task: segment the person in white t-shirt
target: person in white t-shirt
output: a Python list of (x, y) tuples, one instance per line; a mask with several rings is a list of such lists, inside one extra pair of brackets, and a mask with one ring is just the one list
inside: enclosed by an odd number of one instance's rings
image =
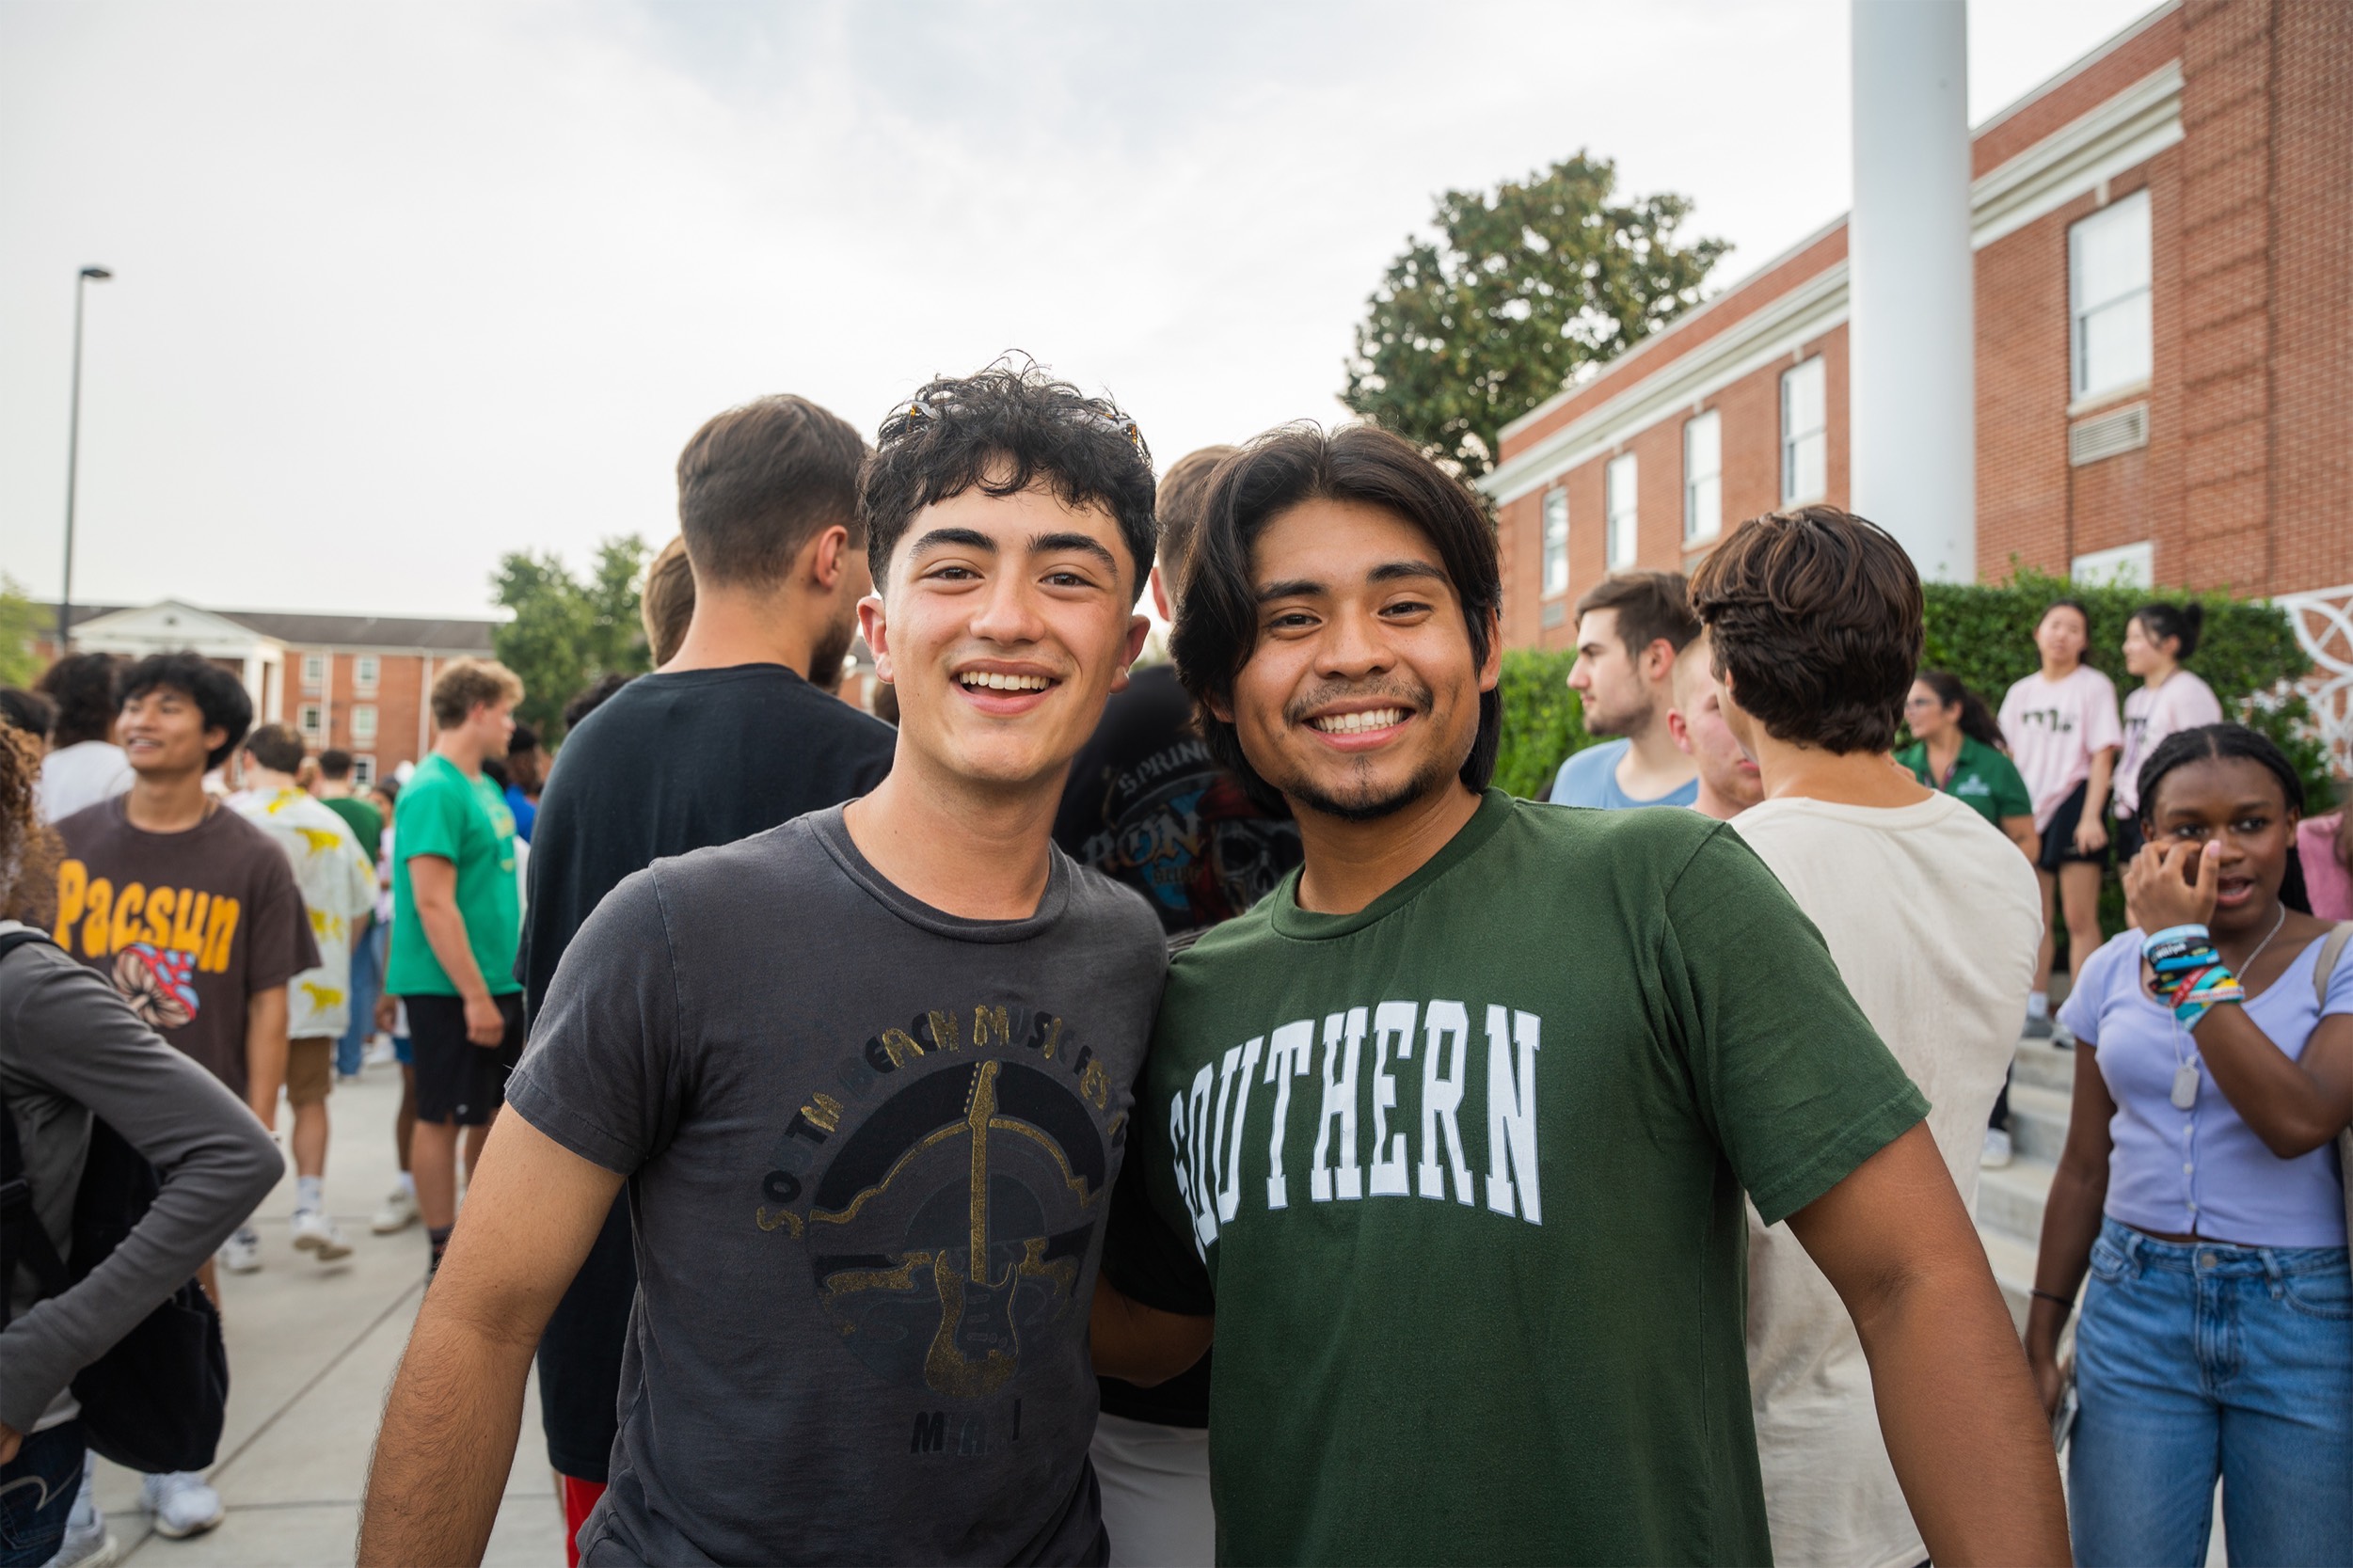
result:
[(2074, 963), (2080, 967), (2105, 942), (2098, 916), (2099, 889), (2110, 848), (2106, 816), (2122, 733), (2114, 687), (2106, 675), (2082, 662), (2089, 641), (2089, 612), (2078, 600), (2059, 598), (2046, 609), (2034, 634), (2043, 667), (2011, 686), (2001, 705), (1998, 723), (2030, 795), (2042, 850), (2036, 865), (2043, 894), (2044, 932), (2028, 1001), (2027, 1034), (2038, 1038), (2052, 1036), (2047, 984), (2055, 958), (2054, 927), (2062, 911)]
[(43, 823), (52, 823), (128, 791), (135, 779), (122, 748), (113, 742), (114, 726), (119, 712), (119, 661), (111, 655), (90, 653), (69, 656), (56, 661), (43, 674), (37, 689), (56, 705), (56, 715), (37, 786), (38, 807)]
[(2117, 850), (2120, 864), (2129, 864), (2145, 841), (2138, 822), (2140, 768), (2168, 736), (2224, 721), (2222, 707), (2209, 685), (2181, 664), (2194, 653), (2202, 625), (2203, 606), (2194, 602), (2179, 605), (2153, 602), (2138, 610), (2127, 624), (2122, 644), (2126, 670), (2142, 683), (2122, 700), (2122, 741), (2114, 787)]
[[(1764, 799), (1732, 822), (1815, 924), (1867, 1019), (1932, 1104), (1928, 1127), (1963, 1203), (1974, 1204), (1982, 1132), (2012, 1055), (2043, 920), (2034, 875), (2014, 844), (1962, 800), (1926, 787), (1887, 759), (1923, 645), (1923, 592), (1905, 551), (1874, 524), (1833, 507), (1818, 506), (1756, 518), (1732, 533), (1697, 570), (1693, 604), (1708, 629), (1725, 723), (1759, 766)], [(1757, 1448), (1774, 1558), (1833, 1568), (1907, 1568), (1928, 1557), (1885, 1449), (1864, 1351), (1842, 1300), (1783, 1224), (1768, 1227), (1749, 1210), (1748, 1360)]]

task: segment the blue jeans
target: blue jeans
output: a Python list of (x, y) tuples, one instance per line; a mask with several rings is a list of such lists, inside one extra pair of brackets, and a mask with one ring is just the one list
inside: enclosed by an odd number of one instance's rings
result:
[(336, 1071), (344, 1076), (357, 1075), (361, 1069), (366, 1041), (374, 1031), (373, 1014), (380, 989), (381, 961), (374, 922), (352, 947), (349, 982), (350, 1018), (345, 1031), (338, 1041), (336, 1051)]
[(2283, 1249), (2163, 1243), (2109, 1220), (2095, 1243), (2075, 1352), (2081, 1410), (2073, 1441), (2068, 1488), (2076, 1563), (2197, 1566), (2206, 1560), (2215, 1481), (2221, 1479), (2226, 1543), (2233, 1564), (2353, 1564), (2353, 1280), (2345, 1248)]
[(37, 1568), (57, 1553), (83, 1479), (85, 1443), (81, 1422), (77, 1418), (25, 1437), (16, 1457), (0, 1469), (0, 1568)]

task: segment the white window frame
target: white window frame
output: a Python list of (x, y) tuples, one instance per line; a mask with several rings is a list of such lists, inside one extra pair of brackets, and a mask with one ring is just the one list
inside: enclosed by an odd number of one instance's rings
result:
[(302, 655), (301, 671), (301, 689), (307, 692), (315, 692), (323, 690), (327, 679), (329, 656), (315, 654)]
[(376, 690), (380, 683), (380, 658), (376, 656), (363, 656), (355, 657), (354, 667), (354, 686), (356, 690), (369, 692)]
[(353, 784), (356, 789), (365, 790), (375, 783), (376, 760), (374, 753), (358, 753), (353, 756), (352, 772)]
[(1607, 564), (1614, 571), (1634, 566), (1639, 555), (1639, 471), (1636, 454), (1627, 451), (1611, 459), (1604, 469)]
[(1555, 488), (1543, 495), (1541, 516), (1541, 597), (1549, 599), (1566, 594), (1570, 581), (1568, 549), (1569, 531), (1568, 501), (1566, 490)]
[(374, 704), (354, 705), (350, 711), (349, 725), (352, 739), (355, 744), (372, 743), (378, 736), (378, 711)]
[[(1686, 420), (1683, 429), (1684, 480), (1684, 539), (1687, 545), (1713, 540), (1720, 534), (1722, 522), (1722, 444), (1720, 413), (1710, 409)], [(1703, 436), (1713, 453), (1694, 455), (1694, 436)]]
[[(1827, 437), (1828, 409), (1826, 370), (1822, 357), (1816, 354), (1785, 371), (1780, 379), (1781, 498), (1784, 507), (1806, 504), (1825, 499), (1827, 489)], [(1796, 406), (1798, 392), (1810, 382), (1815, 389), (1816, 409), (1801, 412)], [(1810, 463), (1817, 472), (1806, 476), (1800, 471)]]
[[(2153, 360), (2151, 218), (2149, 193), (2145, 188), (2115, 201), (2068, 228), (2072, 398), (2080, 400), (2147, 384)], [(2084, 257), (2088, 245), (2104, 237), (2138, 242), (2138, 274), (2105, 285), (2097, 298), (2090, 295)], [(2107, 356), (2122, 356), (2103, 366), (2094, 364), (2093, 323), (2122, 326), (2127, 337), (2105, 350)]]
[(315, 742), (323, 741), (326, 736), (326, 705), (320, 703), (303, 703), (297, 708), (297, 730), (306, 740)]

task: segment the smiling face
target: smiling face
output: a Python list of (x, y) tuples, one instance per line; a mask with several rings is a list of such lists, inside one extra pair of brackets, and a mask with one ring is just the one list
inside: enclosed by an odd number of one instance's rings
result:
[(1234, 679), (1231, 705), (1214, 705), (1218, 717), (1234, 723), (1242, 752), (1258, 773), (1299, 808), (1352, 821), (1376, 820), (1455, 784), (1478, 735), (1481, 692), (1497, 685), (1501, 637), (1490, 636), (1485, 667), (1475, 658), (1458, 596), (1431, 541), (1412, 523), (1386, 507), (1315, 498), (1271, 518), (1253, 543), (1251, 570), (1259, 614), (1253, 650)]
[(2151, 841), (2161, 845), (2220, 843), (2216, 867), (2218, 895), (2212, 928), (2218, 935), (2240, 934), (2268, 927), (2274, 918), (2296, 820), (2277, 777), (2262, 764), (2243, 757), (2208, 757), (2174, 768), (2161, 778), (2154, 798), (2146, 803)]
[(216, 726), (208, 727), (195, 697), (173, 687), (158, 686), (124, 702), (116, 733), (133, 770), (145, 777), (161, 778), (203, 773), (210, 752), (225, 743), (228, 732)]
[(900, 756), (940, 776), (988, 786), (1058, 786), (1071, 758), (1093, 732), (1109, 693), (1124, 687), (1150, 624), (1136, 613), (1133, 567), (1116, 518), (1100, 507), (1071, 508), (1043, 487), (1000, 498), (972, 488), (924, 508), (910, 522), (886, 565), (886, 596), (863, 600), (859, 617), (881, 677), (893, 685), (899, 707)]

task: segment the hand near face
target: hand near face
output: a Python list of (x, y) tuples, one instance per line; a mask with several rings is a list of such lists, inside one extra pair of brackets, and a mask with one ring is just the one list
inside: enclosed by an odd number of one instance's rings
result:
[(2216, 867), (2222, 847), (2212, 840), (2202, 845), (2185, 841), (2168, 845), (2152, 842), (2127, 865), (2122, 878), (2127, 904), (2138, 914), (2141, 930), (2154, 931), (2184, 924), (2209, 925), (2217, 903), (2218, 875)]

